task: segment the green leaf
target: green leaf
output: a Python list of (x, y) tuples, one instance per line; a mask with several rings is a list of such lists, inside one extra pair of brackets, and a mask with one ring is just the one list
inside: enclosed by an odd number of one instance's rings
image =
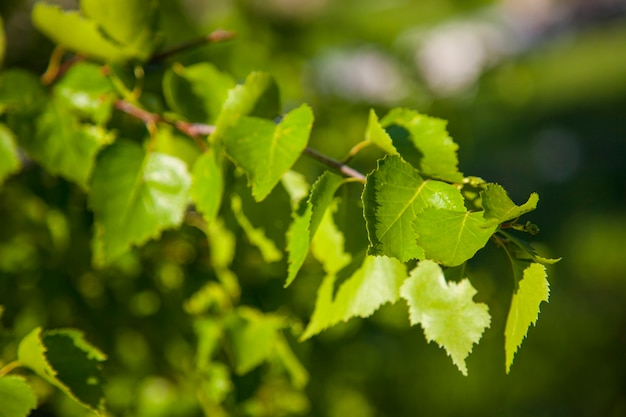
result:
[(243, 210), (242, 198), (236, 194), (231, 194), (231, 208), (237, 221), (244, 231), (250, 243), (258, 248), (265, 262), (269, 263), (278, 261), (282, 259), (283, 254), (277, 247), (273, 240), (267, 237), (263, 228), (255, 227), (250, 221)]
[(202, 153), (197, 144), (189, 137), (184, 135), (172, 126), (163, 124), (159, 124), (154, 135), (151, 138), (151, 149), (153, 152), (162, 153), (169, 155), (184, 161), (190, 171), (196, 161)]
[(500, 223), (517, 218), (524, 214), (535, 210), (539, 199), (538, 194), (532, 193), (527, 202), (520, 206), (516, 205), (508, 196), (504, 188), (497, 184), (490, 183), (486, 185), (485, 191), (481, 192), (482, 204), (484, 211), (484, 215), (485, 219), (495, 219)]
[(30, 413), (37, 405), (37, 400), (33, 391), (26, 381), (22, 377), (12, 376), (0, 377), (0, 404), (2, 404), (0, 411), (0, 417), (27, 417)]
[(281, 182), (288, 194), (291, 200), (293, 209), (297, 207), (301, 200), (309, 195), (310, 187), (309, 183), (304, 175), (292, 170), (285, 173), (281, 178)]
[(38, 78), (32, 73), (19, 69), (4, 70), (0, 74), (0, 114), (9, 112), (11, 113), (28, 114), (44, 102), (45, 94)]
[(46, 106), (44, 111), (35, 122), (36, 128), (35, 136), (28, 139), (22, 138), (21, 143), (31, 157), (42, 164), (50, 173), (59, 175), (80, 185), (83, 189), (87, 189), (89, 180), (97, 153), (105, 145), (112, 142), (114, 138), (112, 134), (101, 127), (80, 122), (59, 99), (53, 99)]
[(344, 245), (345, 241), (344, 235), (336, 226), (333, 216), (337, 209), (339, 199), (334, 199), (326, 210), (312, 241), (311, 251), (314, 257), (322, 264), (324, 271), (328, 274), (336, 274), (343, 268), (349, 264), (352, 258), (350, 254), (346, 253)]
[(8, 127), (1, 123), (0, 124), (0, 187), (6, 178), (10, 175), (17, 172), (21, 167), (21, 163), (18, 149), (14, 135)]
[(462, 374), (467, 376), (467, 369), (465, 360), (471, 351), (474, 344), (480, 340), (485, 329), (489, 327), (491, 318), (486, 305), (482, 303), (475, 303), (472, 299), (477, 292), (466, 278), (459, 282), (447, 282), (439, 265), (429, 260), (424, 260), (412, 271), (400, 290), (401, 296), (408, 302), (411, 325), (421, 324), (426, 338), (429, 342), (434, 340), (438, 345), (444, 348)]
[(285, 288), (292, 283), (305, 260), (309, 250), (310, 243), (313, 238), (318, 227), (337, 190), (343, 183), (343, 179), (327, 170), (319, 177), (313, 185), (308, 200), (301, 202), (298, 210), (293, 215), (293, 220), (287, 233), (288, 269), (288, 276), (285, 284)]
[(228, 154), (246, 174), (252, 187), (252, 193), (256, 201), (262, 201), (277, 184), (284, 173), (288, 171), (297, 160), (307, 144), (313, 121), (313, 115), (311, 110), (306, 104), (288, 113), (278, 125), (271, 121), (253, 117), (240, 118), (236, 125), (230, 127), (225, 134), (225, 147)]
[(100, 0), (80, 0), (81, 9), (85, 16), (96, 23), (105, 34), (116, 43), (122, 46), (125, 52), (129, 56), (145, 59), (151, 55), (153, 49), (154, 37), (152, 26), (154, 19), (154, 15), (158, 2), (154, 0), (108, 0), (104, 2)]
[(374, 144), (388, 154), (398, 154), (397, 150), (394, 146), (391, 138), (380, 123), (375, 111), (371, 108), (369, 115), (368, 123), (365, 134), (365, 140)]
[(451, 138), (446, 130), (447, 121), (423, 115), (411, 110), (399, 108), (391, 111), (380, 122), (392, 139), (394, 147), (411, 163), (416, 167), (421, 175), (456, 183), (462, 182), (463, 176), (458, 170), (457, 145)]
[(85, 340), (82, 332), (74, 329), (61, 329), (46, 331), (36, 328), (23, 339), (18, 348), (18, 360), (37, 374), (62, 390), (80, 404), (98, 413), (104, 412), (104, 395), (102, 387), (103, 381), (100, 363), (106, 359), (105, 355)]
[(509, 373), (515, 354), (527, 334), (531, 324), (536, 324), (539, 313), (539, 307), (542, 301), (548, 302), (549, 298), (549, 284), (547, 280), (547, 274), (544, 266), (538, 263), (531, 263), (523, 272), (523, 277), (513, 297), (506, 324), (505, 335), (506, 372)]
[(188, 202), (191, 179), (184, 162), (171, 156), (157, 153), (146, 153), (136, 144), (119, 141), (102, 152), (94, 171), (89, 203), (94, 211), (96, 232), (94, 243), (94, 262), (98, 265), (108, 264), (128, 250), (133, 245), (140, 245), (149, 239), (158, 237), (163, 229), (181, 225)]
[(96, 23), (83, 17), (77, 11), (64, 11), (59, 7), (39, 2), (33, 7), (32, 16), (33, 23), (36, 28), (56, 43), (72, 51), (102, 60), (121, 61), (131, 57), (120, 46), (109, 40), (101, 33), (100, 29)]
[(463, 199), (459, 191), (452, 186), (443, 182), (434, 180), (424, 180), (414, 168), (398, 156), (390, 155), (379, 161), (377, 169), (368, 175), (366, 185), (362, 195), (363, 207), (370, 243), (370, 254), (392, 256), (404, 262), (410, 259), (421, 259), (425, 256), (423, 250), (416, 241), (416, 235), (411, 225), (417, 214), (427, 207), (445, 208), (452, 210), (464, 210)]
[(211, 123), (215, 122), (228, 96), (228, 92), (236, 85), (235, 81), (231, 76), (216, 69), (211, 63), (201, 63), (187, 67), (177, 64), (167, 70), (163, 78), (163, 92), (168, 106), (175, 112), (194, 122)]
[(223, 106), (219, 116), (216, 122), (216, 129), (211, 138), (214, 142), (222, 139), (226, 130), (232, 126), (237, 124), (239, 119), (246, 116), (262, 118), (273, 119), (280, 115), (281, 112), (278, 88), (271, 75), (261, 72), (252, 72), (247, 78), (243, 85), (238, 85), (229, 90), (227, 99)]
[(484, 220), (482, 212), (462, 212), (436, 208), (427, 208), (417, 216), (413, 223), (415, 232), (418, 236), (417, 243), (424, 248), (425, 257), (447, 266), (457, 266), (472, 258), (477, 251), (484, 247), (497, 228), (497, 225), (492, 225)]
[(197, 159), (194, 165), (192, 174), (191, 197), (198, 210), (203, 216), (207, 223), (213, 222), (216, 218), (221, 204), (224, 187), (224, 183), (221, 157), (216, 154), (212, 147), (210, 148)]
[(400, 288), (406, 277), (406, 270), (404, 264), (395, 259), (382, 256), (365, 256), (362, 265), (348, 277), (341, 285), (334, 296), (334, 290), (338, 277), (334, 274), (327, 275), (319, 287), (314, 311), (310, 321), (300, 339), (305, 340), (322, 331), (342, 321), (346, 321), (354, 317), (367, 317), (374, 313), (383, 304), (396, 302), (400, 295)]
[(233, 358), (235, 366), (235, 370), (238, 375), (242, 375), (247, 373), (275, 354), (276, 342), (280, 335), (280, 330), (285, 326), (285, 322), (284, 318), (270, 314), (263, 314), (250, 308), (240, 307), (235, 315), (231, 316), (227, 321), (226, 326), (227, 337), (231, 343)]
[(112, 105), (115, 99), (114, 87), (109, 79), (105, 77), (100, 66), (90, 63), (83, 62), (72, 66), (69, 70), (57, 84), (54, 89), (54, 94), (58, 98), (60, 103), (74, 110), (82, 117), (88, 117), (93, 121), (99, 124), (104, 124), (109, 120), (112, 110)]

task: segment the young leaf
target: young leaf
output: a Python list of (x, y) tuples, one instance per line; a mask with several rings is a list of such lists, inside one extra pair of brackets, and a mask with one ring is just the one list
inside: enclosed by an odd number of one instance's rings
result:
[(531, 324), (536, 324), (539, 313), (539, 307), (542, 301), (548, 302), (549, 298), (549, 284), (547, 280), (547, 274), (544, 266), (538, 263), (531, 263), (523, 272), (523, 278), (519, 283), (518, 287), (513, 297), (506, 324), (505, 335), (506, 372), (509, 373), (515, 354), (527, 334)]
[(185, 164), (177, 158), (157, 153), (145, 153), (139, 146), (129, 142), (118, 142), (103, 151), (94, 171), (89, 203), (94, 212), (95, 218), (96, 234), (94, 242), (94, 262), (98, 265), (108, 264), (126, 251), (133, 245), (139, 245), (151, 238), (157, 237), (163, 229), (180, 225), (188, 203), (191, 180)]
[(256, 246), (260, 251), (264, 261), (268, 263), (279, 261), (283, 255), (274, 242), (266, 236), (265, 231), (261, 228), (257, 228), (252, 224), (243, 211), (242, 204), (242, 200), (240, 196), (236, 194), (231, 194), (231, 209), (237, 221), (244, 231), (250, 243)]
[(440, 179), (448, 182), (461, 183), (464, 176), (457, 169), (458, 162), (457, 153), (458, 146), (451, 138), (446, 130), (446, 121), (423, 115), (411, 110), (398, 108), (391, 111), (380, 122), (392, 139), (394, 146), (410, 162), (416, 167), (421, 175)]
[(406, 277), (406, 267), (396, 259), (382, 256), (365, 256), (362, 265), (343, 282), (334, 297), (334, 290), (337, 274), (327, 274), (319, 288), (314, 311), (310, 321), (299, 340), (305, 340), (322, 331), (342, 321), (346, 321), (354, 317), (367, 317), (374, 313), (381, 306), (387, 303), (393, 303), (400, 297), (400, 288)]
[(433, 260), (443, 265), (450, 266), (460, 265), (472, 257), (479, 250), (484, 247), (498, 226), (485, 221), (483, 217), (483, 212), (464, 212), (432, 207), (426, 209), (417, 216), (412, 224), (417, 235), (417, 244), (424, 248), (426, 258)]
[(216, 69), (211, 63), (201, 63), (186, 67), (178, 64), (167, 70), (163, 78), (163, 92), (168, 105), (173, 111), (193, 122), (214, 123), (220, 113), (222, 107), (228, 96), (228, 92), (236, 85), (235, 81), (231, 76)]
[(343, 182), (342, 178), (326, 170), (313, 184), (308, 200), (301, 202), (298, 210), (293, 215), (294, 219), (287, 233), (288, 269), (288, 276), (284, 287), (289, 286), (294, 280), (308, 253), (310, 244), (321, 221), (337, 190)]
[(206, 222), (210, 223), (215, 220), (221, 204), (224, 187), (224, 183), (221, 157), (216, 154), (213, 148), (210, 148), (196, 160), (193, 169), (191, 191), (191, 197), (197, 208), (203, 216)]
[(524, 214), (534, 210), (536, 207), (539, 199), (538, 194), (532, 193), (527, 202), (518, 207), (508, 196), (504, 188), (497, 184), (490, 183), (486, 185), (485, 191), (481, 192), (482, 204), (484, 211), (484, 215), (485, 219), (497, 219), (498, 223), (502, 223), (519, 217)]
[(112, 104), (115, 99), (114, 87), (109, 79), (105, 77), (100, 66), (90, 63), (83, 62), (72, 66), (63, 77), (55, 86), (54, 91), (54, 95), (59, 99), (59, 103), (75, 111), (82, 117), (88, 117), (94, 122), (98, 124), (104, 124), (109, 120), (112, 110)]
[(108, 0), (104, 3), (100, 0), (81, 0), (81, 9), (85, 16), (95, 22), (104, 33), (117, 44), (122, 45), (125, 53), (129, 56), (145, 59), (151, 55), (154, 36), (152, 29), (153, 19), (157, 1), (153, 0)]
[(105, 355), (85, 340), (82, 332), (74, 329), (61, 329), (46, 331), (36, 328), (23, 339), (18, 348), (18, 360), (37, 374), (62, 390), (80, 404), (97, 413), (104, 412), (104, 395), (102, 387), (103, 380), (100, 363), (106, 359)]
[(238, 120), (242, 117), (248, 116), (260, 118), (273, 119), (280, 115), (280, 104), (278, 88), (274, 80), (269, 74), (261, 72), (253, 72), (247, 78), (243, 85), (238, 85), (229, 90), (227, 99), (222, 108), (216, 123), (216, 129), (211, 138), (212, 141), (217, 141), (222, 139), (227, 128), (237, 124)]
[(445, 281), (443, 272), (438, 264), (429, 260), (424, 260), (410, 273), (400, 290), (400, 294), (408, 302), (411, 325), (421, 324), (426, 338), (429, 342), (434, 340), (438, 345), (444, 348), (462, 374), (467, 376), (466, 358), (472, 350), (473, 344), (478, 343), (485, 329), (489, 327), (491, 319), (486, 305), (482, 303), (475, 303), (472, 299), (477, 292), (466, 278), (457, 283)]
[(114, 140), (114, 136), (103, 128), (98, 126), (80, 123), (78, 119), (70, 113), (68, 109), (60, 99), (53, 99), (47, 105), (44, 111), (35, 122), (36, 126), (35, 136), (31, 138), (22, 138), (21, 143), (31, 157), (42, 164), (50, 173), (59, 175), (78, 184), (84, 189), (88, 189), (88, 183), (98, 151), (104, 146)]
[(300, 156), (307, 144), (313, 121), (313, 115), (311, 110), (307, 105), (303, 105), (288, 113), (278, 125), (271, 121), (253, 117), (245, 117), (238, 120), (237, 124), (227, 129), (224, 140), (226, 151), (236, 164), (244, 170), (252, 187), (252, 194), (257, 201), (263, 200), (271, 191), (280, 180), (283, 174), (288, 171)]
[(375, 111), (371, 108), (369, 115), (368, 123), (365, 134), (365, 140), (378, 146), (380, 149), (389, 154), (398, 154), (397, 150), (394, 146), (391, 138), (380, 123)]
[(35, 27), (56, 43), (70, 50), (102, 60), (121, 61), (130, 57), (122, 48), (105, 37), (96, 23), (83, 17), (77, 11), (64, 11), (60, 7), (39, 2), (34, 5), (32, 13), (32, 20)]
[(22, 377), (14, 376), (5, 376), (0, 378), (0, 403), (2, 406), (0, 413), (0, 417), (27, 417), (30, 413), (37, 405), (37, 399), (31, 387)]
[(425, 256), (423, 250), (416, 241), (416, 235), (411, 225), (417, 214), (427, 207), (434, 207), (452, 210), (464, 210), (464, 204), (462, 196), (458, 190), (452, 186), (443, 182), (434, 180), (424, 180), (413, 167), (398, 156), (390, 155), (379, 161), (377, 169), (367, 176), (367, 181), (362, 196), (364, 214), (371, 246), (370, 254), (392, 256), (404, 262), (410, 259), (421, 259)]
[(14, 135), (8, 127), (0, 123), (0, 187), (6, 178), (20, 169), (21, 165), (19, 154)]

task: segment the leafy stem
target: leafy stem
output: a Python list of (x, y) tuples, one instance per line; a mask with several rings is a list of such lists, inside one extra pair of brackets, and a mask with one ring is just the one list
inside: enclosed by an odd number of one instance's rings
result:
[(4, 367), (0, 368), (0, 377), (1, 377), (5, 376), (11, 372), (15, 369), (22, 366), (22, 362), (16, 360), (6, 364)]

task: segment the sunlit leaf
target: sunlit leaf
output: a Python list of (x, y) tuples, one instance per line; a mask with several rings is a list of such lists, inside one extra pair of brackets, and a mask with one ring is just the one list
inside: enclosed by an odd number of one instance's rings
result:
[(22, 377), (14, 376), (5, 376), (0, 378), (0, 404), (2, 405), (0, 409), (0, 417), (27, 417), (37, 404), (37, 399), (32, 389)]
[(105, 355), (85, 340), (82, 332), (74, 329), (62, 329), (46, 331), (36, 328), (23, 339), (18, 348), (18, 359), (23, 365), (28, 367), (40, 376), (59, 388), (80, 404), (96, 412), (102, 412), (104, 405), (103, 378), (99, 364), (106, 359)]
[(452, 210), (464, 210), (463, 199), (458, 189), (444, 182), (433, 180), (424, 180), (413, 167), (398, 156), (390, 155), (379, 161), (377, 169), (367, 176), (367, 182), (362, 195), (364, 215), (366, 220), (368, 233), (371, 246), (370, 254), (392, 256), (404, 262), (410, 259), (422, 259), (424, 255), (423, 249), (417, 244), (416, 235), (411, 224), (416, 218), (417, 214), (427, 207), (434, 207)]
[(368, 123), (365, 134), (365, 140), (374, 144), (380, 148), (380, 149), (389, 154), (398, 154), (397, 150), (394, 146), (391, 138), (381, 125), (375, 111), (371, 109), (369, 115)]
[(524, 338), (526, 337), (531, 324), (536, 324), (539, 313), (539, 307), (542, 302), (548, 302), (549, 296), (549, 284), (547, 280), (547, 274), (544, 266), (538, 263), (531, 263), (523, 272), (523, 278), (519, 283), (512, 300), (506, 324), (505, 333), (506, 372), (509, 372), (515, 355)]
[(0, 187), (8, 176), (18, 171), (21, 167), (21, 163), (19, 153), (14, 135), (8, 127), (0, 123)]
[(421, 324), (426, 338), (429, 342), (434, 341), (440, 346), (444, 348), (462, 374), (467, 375), (467, 369), (465, 360), (471, 351), (474, 344), (478, 343), (485, 329), (489, 327), (491, 319), (486, 305), (482, 303), (474, 303), (473, 298), (477, 292), (466, 278), (459, 282), (447, 282), (439, 265), (429, 260), (424, 260), (412, 271), (400, 290), (402, 297), (408, 302), (411, 325)]
[(180, 225), (188, 203), (191, 178), (184, 163), (174, 157), (157, 153), (146, 153), (137, 145), (127, 142), (118, 142), (103, 151), (94, 171), (89, 202), (95, 214), (96, 230), (94, 245), (94, 260), (97, 265), (108, 264), (125, 252), (133, 245), (140, 245), (149, 239), (158, 237), (164, 229)]
[(197, 208), (208, 223), (212, 222), (216, 217), (221, 204), (224, 186), (224, 182), (220, 156), (217, 155), (212, 148), (201, 155), (196, 161), (194, 165), (192, 174), (191, 197)]
[(226, 130), (224, 141), (227, 153), (245, 172), (251, 185), (254, 198), (258, 201), (263, 200), (277, 184), (284, 173), (288, 171), (297, 160), (307, 144), (313, 121), (313, 115), (311, 110), (306, 104), (288, 113), (278, 125), (269, 120), (253, 117), (246, 117), (239, 119), (238, 123)]
[(520, 206), (516, 205), (508, 196), (503, 187), (497, 184), (490, 183), (486, 185), (485, 190), (481, 193), (482, 203), (484, 210), (484, 215), (485, 219), (495, 219), (500, 223), (518, 218), (518, 217), (535, 209), (537, 205), (539, 198), (535, 192), (531, 194), (527, 202)]

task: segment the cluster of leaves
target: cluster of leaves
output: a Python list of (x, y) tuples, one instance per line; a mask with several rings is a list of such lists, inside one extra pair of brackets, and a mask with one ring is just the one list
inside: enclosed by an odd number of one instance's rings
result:
[[(207, 415), (226, 415), (225, 401), (233, 389), (228, 365), (220, 359), (225, 350), (236, 375), (244, 375), (266, 361), (289, 377), (292, 396), (276, 400), (282, 410), (301, 411), (301, 391), (309, 376), (292, 351), (284, 332), (299, 330), (287, 316), (262, 312), (239, 303), (240, 285), (231, 268), (235, 255), (234, 223), (268, 264), (287, 257), (286, 286), (291, 284), (310, 255), (320, 263), (325, 273), (310, 321), (299, 337), (303, 341), (338, 323), (356, 317), (368, 317), (382, 305), (405, 299), (411, 324), (420, 324), (427, 340), (442, 346), (462, 373), (468, 374), (465, 360), (491, 321), (487, 305), (473, 301), (476, 291), (467, 277), (457, 282), (445, 278), (448, 271), (463, 271), (463, 265), (492, 239), (510, 256), (516, 286), (505, 330), (506, 370), (549, 293), (545, 265), (556, 261), (539, 257), (529, 245), (506, 231), (512, 229), (535, 233), (536, 225), (518, 223), (519, 217), (535, 209), (539, 198), (535, 193), (523, 205), (514, 204), (501, 186), (463, 175), (458, 169), (457, 147), (446, 131), (444, 121), (404, 109), (394, 109), (381, 119), (372, 110), (363, 141), (353, 148), (352, 156), (365, 147), (376, 147), (382, 155), (375, 169), (366, 176), (307, 148), (314, 116), (307, 104), (283, 113), (278, 86), (268, 73), (254, 72), (242, 84), (207, 61), (187, 66), (166, 59), (155, 76), (146, 65), (165, 55), (157, 54), (152, 27), (157, 3), (136, 0), (108, 2), (81, 0), (81, 12), (69, 12), (41, 3), (32, 10), (35, 25), (65, 50), (80, 54), (62, 62), (63, 52), (55, 52), (43, 86), (39, 78), (22, 70), (4, 70), (0, 75), (0, 182), (34, 161), (49, 172), (77, 185), (85, 192), (94, 217), (93, 266), (101, 269), (117, 262), (126, 252), (186, 223), (203, 230), (209, 242), (216, 277), (188, 299), (185, 306), (198, 338), (196, 369), (204, 388), (197, 396)], [(65, 392), (81, 404), (97, 412), (103, 411), (104, 398), (99, 367), (105, 356), (71, 329), (44, 331), (38, 328), (21, 340), (16, 359), (0, 370), (0, 398), (11, 416), (25, 416), (35, 405), (34, 394), (23, 378), (5, 375), (18, 366), (26, 367)], [(324, 171), (310, 187), (306, 175), (292, 170), (298, 159), (308, 153), (340, 172)], [(353, 183), (363, 185), (360, 200), (339, 197)], [(358, 218), (363, 233), (349, 232)], [(273, 370), (271, 382), (286, 384)], [(251, 415), (260, 403), (245, 404)], [(160, 79), (154, 91), (146, 86), (156, 78)], [(281, 212), (291, 213), (290, 223), (280, 218)]]

